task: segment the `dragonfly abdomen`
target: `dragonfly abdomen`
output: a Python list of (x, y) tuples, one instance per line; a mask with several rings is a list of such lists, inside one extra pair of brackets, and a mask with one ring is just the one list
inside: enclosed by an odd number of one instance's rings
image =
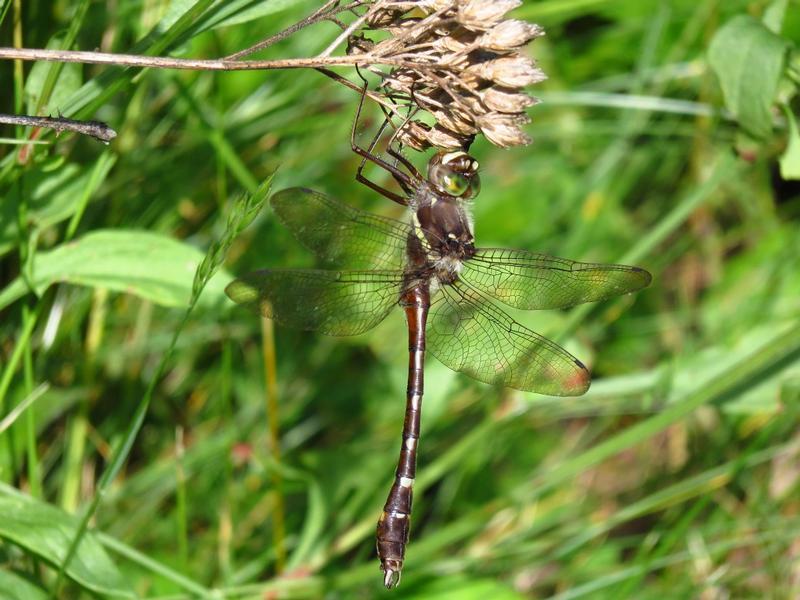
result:
[(421, 405), (424, 388), (424, 373), (425, 331), (430, 301), (430, 289), (427, 281), (423, 281), (407, 290), (402, 296), (401, 303), (405, 310), (409, 336), (409, 359), (407, 397), (402, 442), (395, 478), (377, 525), (377, 550), (384, 576), (384, 583), (387, 588), (393, 588), (399, 581), (410, 530), (410, 518), (412, 506), (421, 415)]

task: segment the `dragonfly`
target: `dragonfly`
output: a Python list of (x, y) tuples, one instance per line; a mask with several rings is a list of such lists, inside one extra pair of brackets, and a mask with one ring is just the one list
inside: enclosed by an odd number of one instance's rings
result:
[(590, 383), (588, 367), (560, 346), (518, 323), (501, 306), (524, 310), (559, 309), (631, 293), (650, 285), (651, 274), (635, 266), (586, 263), (513, 249), (475, 247), (469, 206), (481, 187), (477, 161), (464, 151), (438, 153), (430, 160), (425, 178), (414, 169), (409, 174), (386, 162), (406, 194), (393, 193), (390, 198), (409, 207), (408, 223), (366, 212), (304, 187), (277, 191), (269, 201), (276, 216), (295, 238), (323, 262), (324, 269), (267, 269), (246, 274), (230, 283), (225, 292), (233, 301), (284, 326), (336, 336), (359, 335), (379, 325), (397, 305), (405, 312), (408, 334), (408, 380), (402, 441), (395, 477), (377, 525), (376, 546), (387, 589), (399, 583), (409, 536), (423, 394), (425, 354), (429, 353), (450, 368), (485, 383), (553, 396), (577, 396), (586, 393)]

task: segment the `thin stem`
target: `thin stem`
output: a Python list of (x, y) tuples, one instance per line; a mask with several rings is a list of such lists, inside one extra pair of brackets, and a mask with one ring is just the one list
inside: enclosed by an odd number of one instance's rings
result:
[(101, 64), (118, 66), (218, 71), (259, 70), (274, 70), (339, 66), (366, 66), (375, 64), (403, 67), (427, 71), (433, 69), (448, 69), (448, 65), (418, 63), (386, 57), (380, 57), (369, 54), (354, 56), (324, 56), (309, 58), (241, 61), (224, 59), (189, 59), (81, 51), (73, 51), (0, 47), (0, 59), (55, 61), (90, 64)]
[[(274, 337), (274, 328), (272, 320), (262, 317), (262, 344), (265, 380), (266, 386), (266, 412), (268, 423), (270, 454), (272, 459), (276, 465), (281, 466), (278, 393), (277, 380), (276, 355)], [(273, 540), (276, 556), (275, 571), (279, 575), (284, 571), (286, 560), (284, 502), (282, 476), (279, 468), (272, 470), (273, 499), (274, 497)]]
[[(24, 87), (24, 75), (22, 61), (16, 60), (13, 66), (14, 90), (14, 103), (15, 111), (21, 112), (23, 107)], [(14, 0), (13, 6), (14, 8), (12, 15), (13, 39), (13, 45), (17, 48), (21, 49), (23, 45), (22, 28), (22, 6), (20, 0)]]
[(175, 439), (176, 492), (176, 517), (178, 552), (178, 563), (183, 572), (187, 572), (188, 564), (188, 530), (186, 478), (184, 463), (185, 449), (183, 428), (178, 426), (175, 433), (176, 441)]
[(340, 34), (323, 52), (318, 55), (320, 58), (325, 57), (329, 57), (332, 52), (346, 39), (352, 35), (365, 21), (367, 17), (374, 13), (379, 5), (375, 5), (357, 19)]
[(50, 388), (50, 383), (42, 383), (37, 388), (32, 391), (0, 421), (0, 435), (15, 423), (21, 414), (27, 410), (30, 406), (44, 395)]
[(23, 325), (13, 351), (0, 376), (0, 414), (5, 413), (5, 397), (12, 379), (14, 373), (23, 355), (26, 345), (30, 343), (31, 337), (36, 324), (44, 308), (45, 301), (40, 297), (34, 309), (23, 321)]

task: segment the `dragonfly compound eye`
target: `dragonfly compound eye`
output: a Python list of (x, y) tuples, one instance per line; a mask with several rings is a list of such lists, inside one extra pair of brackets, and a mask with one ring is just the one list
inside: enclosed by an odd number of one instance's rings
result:
[(480, 189), (480, 182), (476, 181), (477, 177), (478, 164), (476, 160), (464, 152), (440, 153), (434, 156), (429, 163), (428, 180), (438, 192), (454, 197), (473, 198)]
[(451, 196), (460, 197), (467, 191), (470, 185), (469, 179), (465, 176), (459, 173), (453, 172), (445, 173), (442, 179), (442, 187), (445, 192)]
[(468, 186), (465, 192), (461, 195), (462, 199), (469, 200), (475, 198), (479, 194), (481, 187), (480, 177), (476, 172), (470, 179)]

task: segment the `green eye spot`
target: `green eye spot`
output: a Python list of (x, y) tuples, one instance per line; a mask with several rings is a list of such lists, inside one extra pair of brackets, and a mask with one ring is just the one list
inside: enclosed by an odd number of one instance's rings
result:
[(475, 198), (479, 193), (481, 188), (480, 177), (476, 172), (472, 177), (465, 192), (463, 193), (462, 198), (465, 199), (470, 199)]
[(469, 186), (469, 182), (466, 177), (457, 173), (451, 173), (445, 175), (443, 179), (443, 189), (449, 194), (453, 196), (460, 196), (466, 192)]

